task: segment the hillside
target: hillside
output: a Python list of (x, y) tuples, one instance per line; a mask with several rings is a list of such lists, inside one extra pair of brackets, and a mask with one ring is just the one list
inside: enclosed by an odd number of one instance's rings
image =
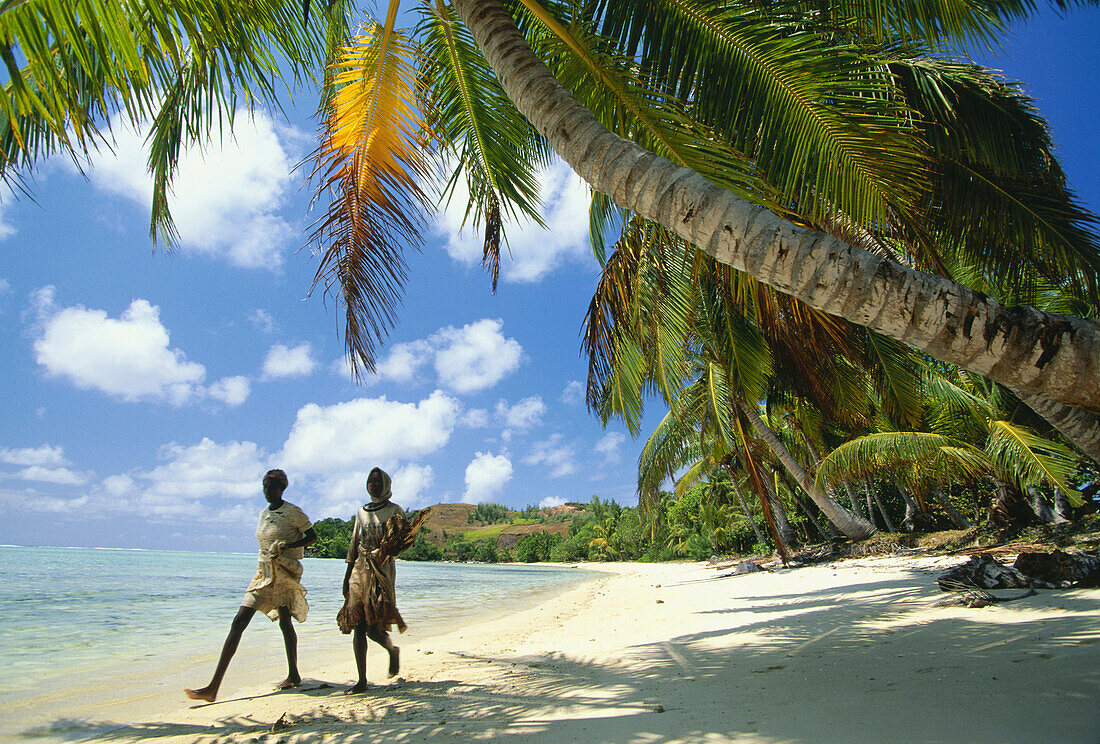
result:
[(420, 531), (428, 542), (443, 548), (452, 537), (474, 542), (490, 541), (497, 548), (510, 549), (526, 535), (543, 531), (566, 538), (573, 515), (584, 512), (582, 505), (568, 504), (544, 509), (506, 512), (502, 520), (492, 523), (476, 518), (478, 506), (462, 503), (448, 503), (431, 506), (432, 511)]

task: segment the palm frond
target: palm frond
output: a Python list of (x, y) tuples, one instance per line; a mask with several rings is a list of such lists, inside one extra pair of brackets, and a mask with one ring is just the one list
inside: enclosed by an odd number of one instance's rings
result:
[(346, 350), (357, 377), (363, 369), (373, 372), (375, 343), (381, 343), (392, 322), (401, 294), (406, 271), (402, 250), (405, 245), (418, 247), (428, 201), (418, 184), (429, 175), (424, 143), (418, 136), (423, 127), (416, 96), (416, 48), (393, 28), (396, 6), (392, 7), (386, 25), (367, 23), (353, 45), (345, 46), (330, 70), (330, 96), (322, 142), (314, 155), (318, 193), (333, 192), (326, 214), (315, 223), (312, 239), (322, 253), (314, 284), (323, 283), (327, 293), (337, 286), (344, 308)]
[(459, 180), (465, 179), (469, 197), (464, 218), (484, 229), (483, 263), (490, 272), (494, 292), (497, 284), (501, 241), (505, 236), (507, 219), (525, 218), (542, 225), (538, 169), (549, 161), (549, 150), (543, 139), (517, 111), (483, 60), (467, 29), (457, 18), (448, 4), (438, 1), (424, 5), (416, 32), (426, 61), (422, 78), (424, 104), (428, 111), (427, 128), (446, 150), (454, 153), (454, 168), (442, 192), (443, 199), (450, 199)]
[(990, 423), (990, 434), (985, 448), (988, 456), (998, 469), (1023, 491), (1028, 485), (1036, 486), (1046, 484), (1060, 488), (1067, 494), (1072, 492), (1066, 483), (1076, 470), (1077, 458), (1070, 449), (1059, 443), (1041, 437), (1025, 427), (1001, 419)]

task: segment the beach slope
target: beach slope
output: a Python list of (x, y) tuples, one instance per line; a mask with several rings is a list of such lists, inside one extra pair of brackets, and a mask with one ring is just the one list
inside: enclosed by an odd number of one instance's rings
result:
[(185, 706), (156, 720), (135, 721), (100, 736), (99, 741), (228, 742), (435, 742), (439, 741), (610, 742), (869, 743), (1100, 742), (1100, 590), (1055, 590), (1021, 600), (979, 608), (937, 608), (936, 575), (962, 558), (884, 557), (736, 576), (695, 564), (603, 564), (589, 567), (599, 574), (531, 608), (403, 646), (401, 676), (385, 682), (384, 655), (373, 645), (368, 655), (371, 690), (353, 698), (341, 694), (354, 677), (352, 654), (319, 670), (302, 669), (307, 678), (301, 689), (289, 692), (245, 691), (212, 705)]

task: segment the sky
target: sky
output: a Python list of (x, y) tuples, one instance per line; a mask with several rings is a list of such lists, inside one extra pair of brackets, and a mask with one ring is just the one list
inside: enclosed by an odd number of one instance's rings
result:
[[(508, 224), (509, 248), (496, 294), (480, 264), (480, 239), (462, 224), (461, 205), (442, 209), (424, 235), (423, 251), (408, 253), (409, 280), (399, 318), (379, 355), (378, 374), (357, 385), (344, 362), (338, 306), (319, 289), (309, 293), (317, 261), (305, 246), (311, 193), (300, 164), (311, 152), (315, 128), (306, 94), (300, 111), (240, 118), (233, 138), (184, 155), (171, 203), (180, 236), (171, 254), (148, 238), (150, 187), (139, 133), (117, 126), (114, 151), (97, 153), (81, 172), (62, 157), (45, 162), (29, 181), (34, 200), (5, 193), (0, 207), (0, 544), (228, 551), (251, 551), (256, 516), (265, 505), (259, 483), (267, 468), (282, 467), (291, 481), (286, 497), (313, 518), (349, 518), (365, 499), (365, 475), (376, 465), (392, 474), (394, 501), (407, 509), (448, 502), (498, 502), (512, 508), (605, 498), (633, 505), (640, 444), (614, 422), (605, 429), (583, 404), (586, 363), (580, 352), (580, 332), (599, 269), (587, 243), (587, 187), (560, 162), (544, 174), (545, 229), (529, 224)], [(1100, 185), (1093, 131), (1100, 116), (1099, 8), (1061, 16), (1047, 11), (1006, 39), (1000, 54), (981, 58), (1026, 87), (1050, 122), (1069, 181), (1085, 204), (1100, 212)], [(647, 418), (653, 423), (662, 412), (654, 404)]]

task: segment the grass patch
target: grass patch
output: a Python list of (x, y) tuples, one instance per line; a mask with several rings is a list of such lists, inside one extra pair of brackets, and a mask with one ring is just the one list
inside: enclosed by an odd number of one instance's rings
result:
[(466, 531), (460, 534), (463, 539), (470, 542), (479, 542), (489, 540), (496, 541), (499, 537), (501, 533), (511, 525), (505, 524), (500, 524)]

